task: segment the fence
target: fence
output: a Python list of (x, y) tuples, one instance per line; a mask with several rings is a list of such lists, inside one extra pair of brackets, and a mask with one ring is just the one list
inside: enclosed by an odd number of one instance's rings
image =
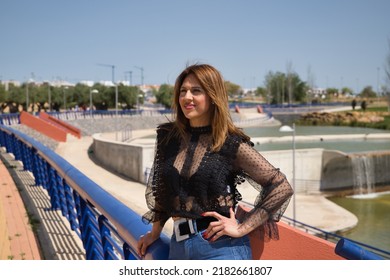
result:
[[(12, 153), (16, 159), (21, 161), (25, 169), (33, 173), (35, 179), (36, 187), (44, 187), (50, 196), (51, 210), (60, 210), (63, 216), (68, 220), (72, 230), (80, 237), (86, 252), (86, 259), (93, 260), (138, 259), (136, 252), (136, 245), (140, 235), (152, 229), (150, 225), (143, 224), (139, 215), (123, 204), (79, 171), (57, 154), (32, 138), (10, 127), (0, 125), (0, 146), (5, 147), (8, 153)], [(162, 237), (151, 246), (145, 258), (150, 259), (167, 259), (169, 238), (163, 234)]]

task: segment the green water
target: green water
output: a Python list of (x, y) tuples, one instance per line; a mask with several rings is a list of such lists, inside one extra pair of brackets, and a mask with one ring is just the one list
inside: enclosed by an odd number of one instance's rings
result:
[(333, 202), (339, 205), (357, 216), (358, 220), (358, 225), (348, 232), (342, 233), (340, 235), (350, 239), (358, 241), (390, 252), (390, 193), (369, 198), (358, 199), (350, 197), (340, 197), (328, 198)]

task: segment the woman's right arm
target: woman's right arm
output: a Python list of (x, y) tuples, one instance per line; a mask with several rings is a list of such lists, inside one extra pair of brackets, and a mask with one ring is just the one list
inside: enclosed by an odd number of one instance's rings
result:
[(138, 255), (142, 258), (145, 254), (148, 247), (159, 238), (163, 228), (160, 221), (156, 221), (158, 222), (154, 222), (152, 226), (152, 230), (147, 232), (144, 236), (143, 234), (138, 241), (138, 245), (137, 247), (138, 251)]

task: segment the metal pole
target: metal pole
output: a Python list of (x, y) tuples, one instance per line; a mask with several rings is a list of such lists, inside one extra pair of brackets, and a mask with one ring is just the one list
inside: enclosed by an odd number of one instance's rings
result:
[(65, 94), (65, 90), (63, 87), (62, 91), (63, 89), (63, 96), (64, 110), (66, 113), (66, 99)]
[(51, 113), (51, 93), (50, 88), (50, 84), (48, 81), (48, 98), (49, 102), (48, 100), (49, 104), (49, 110)]
[(98, 93), (98, 90), (96, 89), (92, 89), (91, 87), (90, 92), (90, 107), (89, 105), (90, 111), (90, 116), (92, 120), (93, 114), (92, 115), (93, 104), (92, 100), (93, 96), (92, 98), (93, 93)]
[(28, 112), (29, 102), (29, 93), (28, 82), (27, 80), (26, 87), (26, 112)]
[(379, 104), (380, 94), (380, 87), (379, 83), (380, 85), (379, 81), (380, 71), (380, 67), (377, 67), (377, 101)]
[[(117, 119), (118, 113), (118, 88), (116, 84), (115, 83), (115, 65), (107, 64), (98, 64), (98, 65), (107, 67), (111, 67), (112, 71), (112, 82), (115, 87), (115, 115)], [(116, 140), (118, 140), (118, 121), (116, 118), (115, 122), (116, 136)]]
[(116, 137), (116, 141), (118, 141), (118, 131), (119, 127), (118, 122), (119, 121), (118, 118), (118, 87), (119, 86), (115, 85), (115, 97), (116, 101), (115, 102), (116, 106), (115, 111), (115, 119), (116, 117), (115, 123)]
[(293, 145), (293, 183), (293, 192), (294, 190), (293, 199), (293, 224), (295, 228), (296, 214), (296, 199), (295, 201), (296, 195), (296, 184), (295, 169), (296, 171), (295, 162), (295, 136), (296, 132), (295, 127), (295, 123), (293, 123), (293, 137), (292, 141)]
[(92, 89), (90, 89), (90, 107), (89, 105), (90, 111), (90, 116), (92, 120)]

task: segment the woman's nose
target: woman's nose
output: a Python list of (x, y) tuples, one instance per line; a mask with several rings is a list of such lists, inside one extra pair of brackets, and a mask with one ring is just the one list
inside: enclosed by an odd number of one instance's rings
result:
[(183, 96), (187, 99), (193, 99), (193, 96), (191, 90), (190, 89), (185, 92), (185, 96)]

